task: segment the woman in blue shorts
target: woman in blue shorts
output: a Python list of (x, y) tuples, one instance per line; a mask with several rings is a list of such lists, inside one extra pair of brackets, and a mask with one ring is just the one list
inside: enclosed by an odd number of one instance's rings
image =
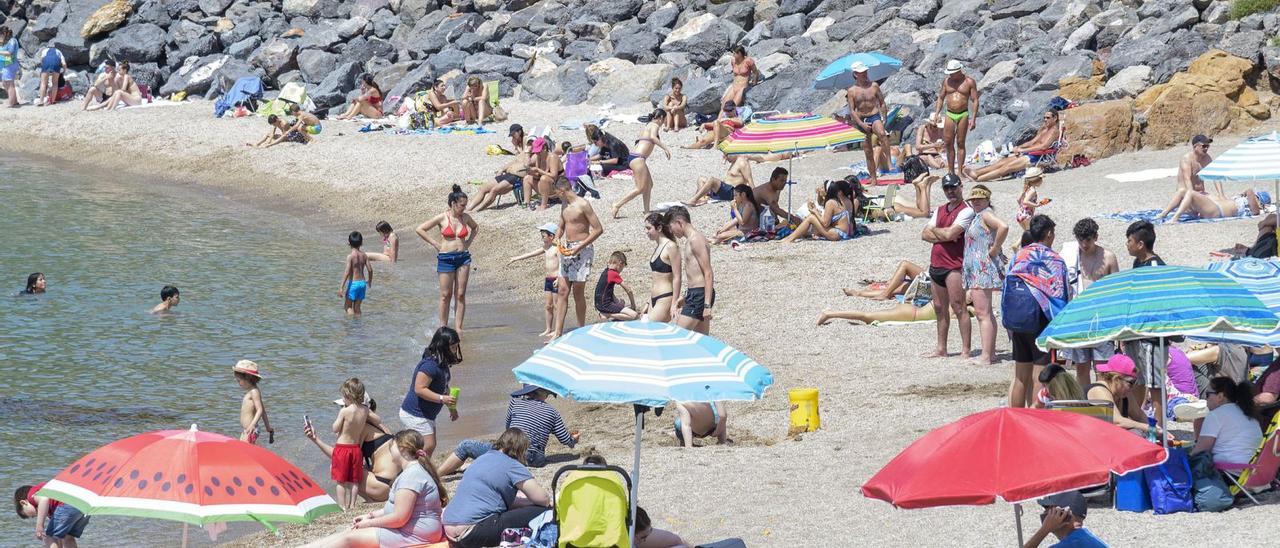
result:
[[(448, 209), (419, 226), (416, 231), (421, 238), (437, 250), (437, 268), (440, 292), (439, 326), (447, 326), (450, 307), (454, 303), (455, 317), (454, 329), (462, 333), (465, 310), (465, 296), (470, 270), (471, 256), (468, 250), (479, 229), (473, 218), (466, 212), (468, 198), (459, 185), (454, 184), (447, 200)], [(440, 241), (432, 238), (431, 231), (439, 227)]]

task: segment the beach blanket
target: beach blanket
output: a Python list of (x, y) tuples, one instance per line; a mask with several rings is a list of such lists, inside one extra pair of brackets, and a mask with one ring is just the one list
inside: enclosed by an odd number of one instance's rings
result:
[(481, 126), (445, 126), (440, 128), (411, 130), (409, 129), (397, 129), (394, 133), (397, 135), (440, 135), (461, 134), (474, 135), (495, 133), (495, 131)]
[[(1095, 217), (1101, 219), (1117, 220), (1130, 223), (1136, 221), (1143, 220), (1159, 224), (1164, 222), (1155, 220), (1160, 211), (1155, 209), (1133, 211), (1103, 214), (1096, 215)], [(1227, 221), (1244, 218), (1249, 218), (1250, 216), (1243, 216), (1219, 218), (1202, 218), (1189, 214), (1185, 214), (1180, 217), (1179, 221), (1185, 223), (1206, 223)]]
[(891, 326), (896, 326), (918, 324), (929, 324), (936, 323), (936, 319), (932, 319), (928, 320), (898, 321), (874, 321), (867, 325), (874, 327)]
[(136, 109), (162, 107), (176, 106), (183, 105), (185, 102), (176, 102), (163, 99), (156, 99), (151, 102), (144, 103), (137, 105), (130, 106), (126, 105), (122, 102), (117, 106), (117, 110), (124, 109)]
[(1119, 182), (1141, 182), (1176, 177), (1177, 173), (1177, 168), (1170, 168), (1162, 169), (1150, 169), (1139, 171), (1105, 175), (1106, 178)]
[(626, 170), (613, 171), (605, 178), (624, 180), (634, 180), (634, 175), (633, 170)]
[(607, 125), (609, 118), (605, 117), (601, 117), (599, 118), (595, 118), (571, 120), (563, 122), (558, 126), (559, 129), (572, 130), (579, 130), (583, 129), (584, 125), (591, 124), (603, 128)]

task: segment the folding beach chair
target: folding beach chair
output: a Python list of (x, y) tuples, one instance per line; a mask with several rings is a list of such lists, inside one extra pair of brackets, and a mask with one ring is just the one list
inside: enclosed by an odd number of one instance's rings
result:
[(1265, 433), (1263, 440), (1249, 463), (1245, 464), (1225, 463), (1215, 463), (1215, 468), (1232, 484), (1229, 488), (1233, 496), (1242, 493), (1256, 505), (1260, 504), (1250, 491), (1269, 486), (1276, 478), (1280, 463), (1280, 412), (1273, 418)]
[(894, 184), (887, 186), (882, 197), (873, 197), (864, 208), (863, 222), (865, 223), (870, 220), (873, 212), (879, 212), (886, 220), (890, 219), (888, 211), (893, 209), (899, 185)]
[(507, 114), (500, 104), (500, 81), (488, 81), (484, 83), (487, 90), (489, 104), (491, 108), (491, 114), (490, 118), (495, 122), (503, 122), (508, 118)]
[[(558, 470), (552, 480), (552, 498), (554, 517), (558, 527), (557, 547), (596, 548), (631, 548), (630, 528), (632, 517), (630, 513), (630, 501), (631, 479), (625, 470), (616, 466), (584, 465), (569, 465)], [(563, 476), (566, 480), (562, 488), (557, 485)]]
[(1041, 150), (1026, 152), (1030, 155), (1036, 155), (1038, 159), (1031, 165), (1039, 167), (1045, 171), (1054, 171), (1058, 169), (1060, 165), (1058, 158), (1058, 154), (1061, 150), (1065, 149), (1068, 143), (1065, 128), (1065, 122), (1060, 122), (1058, 128), (1058, 137), (1055, 141), (1049, 148)]
[(1047, 409), (1071, 412), (1090, 416), (1104, 420), (1109, 423), (1113, 422), (1114, 412), (1114, 403), (1103, 400), (1052, 400), (1046, 407)]

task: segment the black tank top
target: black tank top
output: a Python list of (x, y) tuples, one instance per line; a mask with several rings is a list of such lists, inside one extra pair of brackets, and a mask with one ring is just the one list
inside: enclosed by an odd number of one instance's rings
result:
[(1086, 395), (1095, 387), (1101, 387), (1108, 391), (1111, 395), (1113, 400), (1116, 404), (1117, 409), (1122, 416), (1128, 417), (1128, 408), (1129, 401), (1127, 397), (1119, 398), (1111, 390), (1108, 386), (1102, 383), (1091, 383), (1085, 391)]

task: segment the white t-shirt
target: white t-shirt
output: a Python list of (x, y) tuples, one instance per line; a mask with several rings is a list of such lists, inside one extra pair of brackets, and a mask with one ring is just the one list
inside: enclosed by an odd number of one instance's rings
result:
[(1215, 441), (1212, 451), (1215, 463), (1231, 463), (1240, 464), (1249, 463), (1262, 440), (1262, 432), (1259, 423), (1245, 416), (1240, 408), (1235, 403), (1226, 403), (1208, 413), (1201, 428), (1200, 435), (1214, 437)]
[[(951, 226), (960, 226), (967, 230), (969, 226), (975, 218), (975, 213), (971, 207), (966, 207), (958, 214)], [(934, 209), (931, 215), (930, 226), (937, 227), (939, 211), (948, 204), (944, 204)]]

